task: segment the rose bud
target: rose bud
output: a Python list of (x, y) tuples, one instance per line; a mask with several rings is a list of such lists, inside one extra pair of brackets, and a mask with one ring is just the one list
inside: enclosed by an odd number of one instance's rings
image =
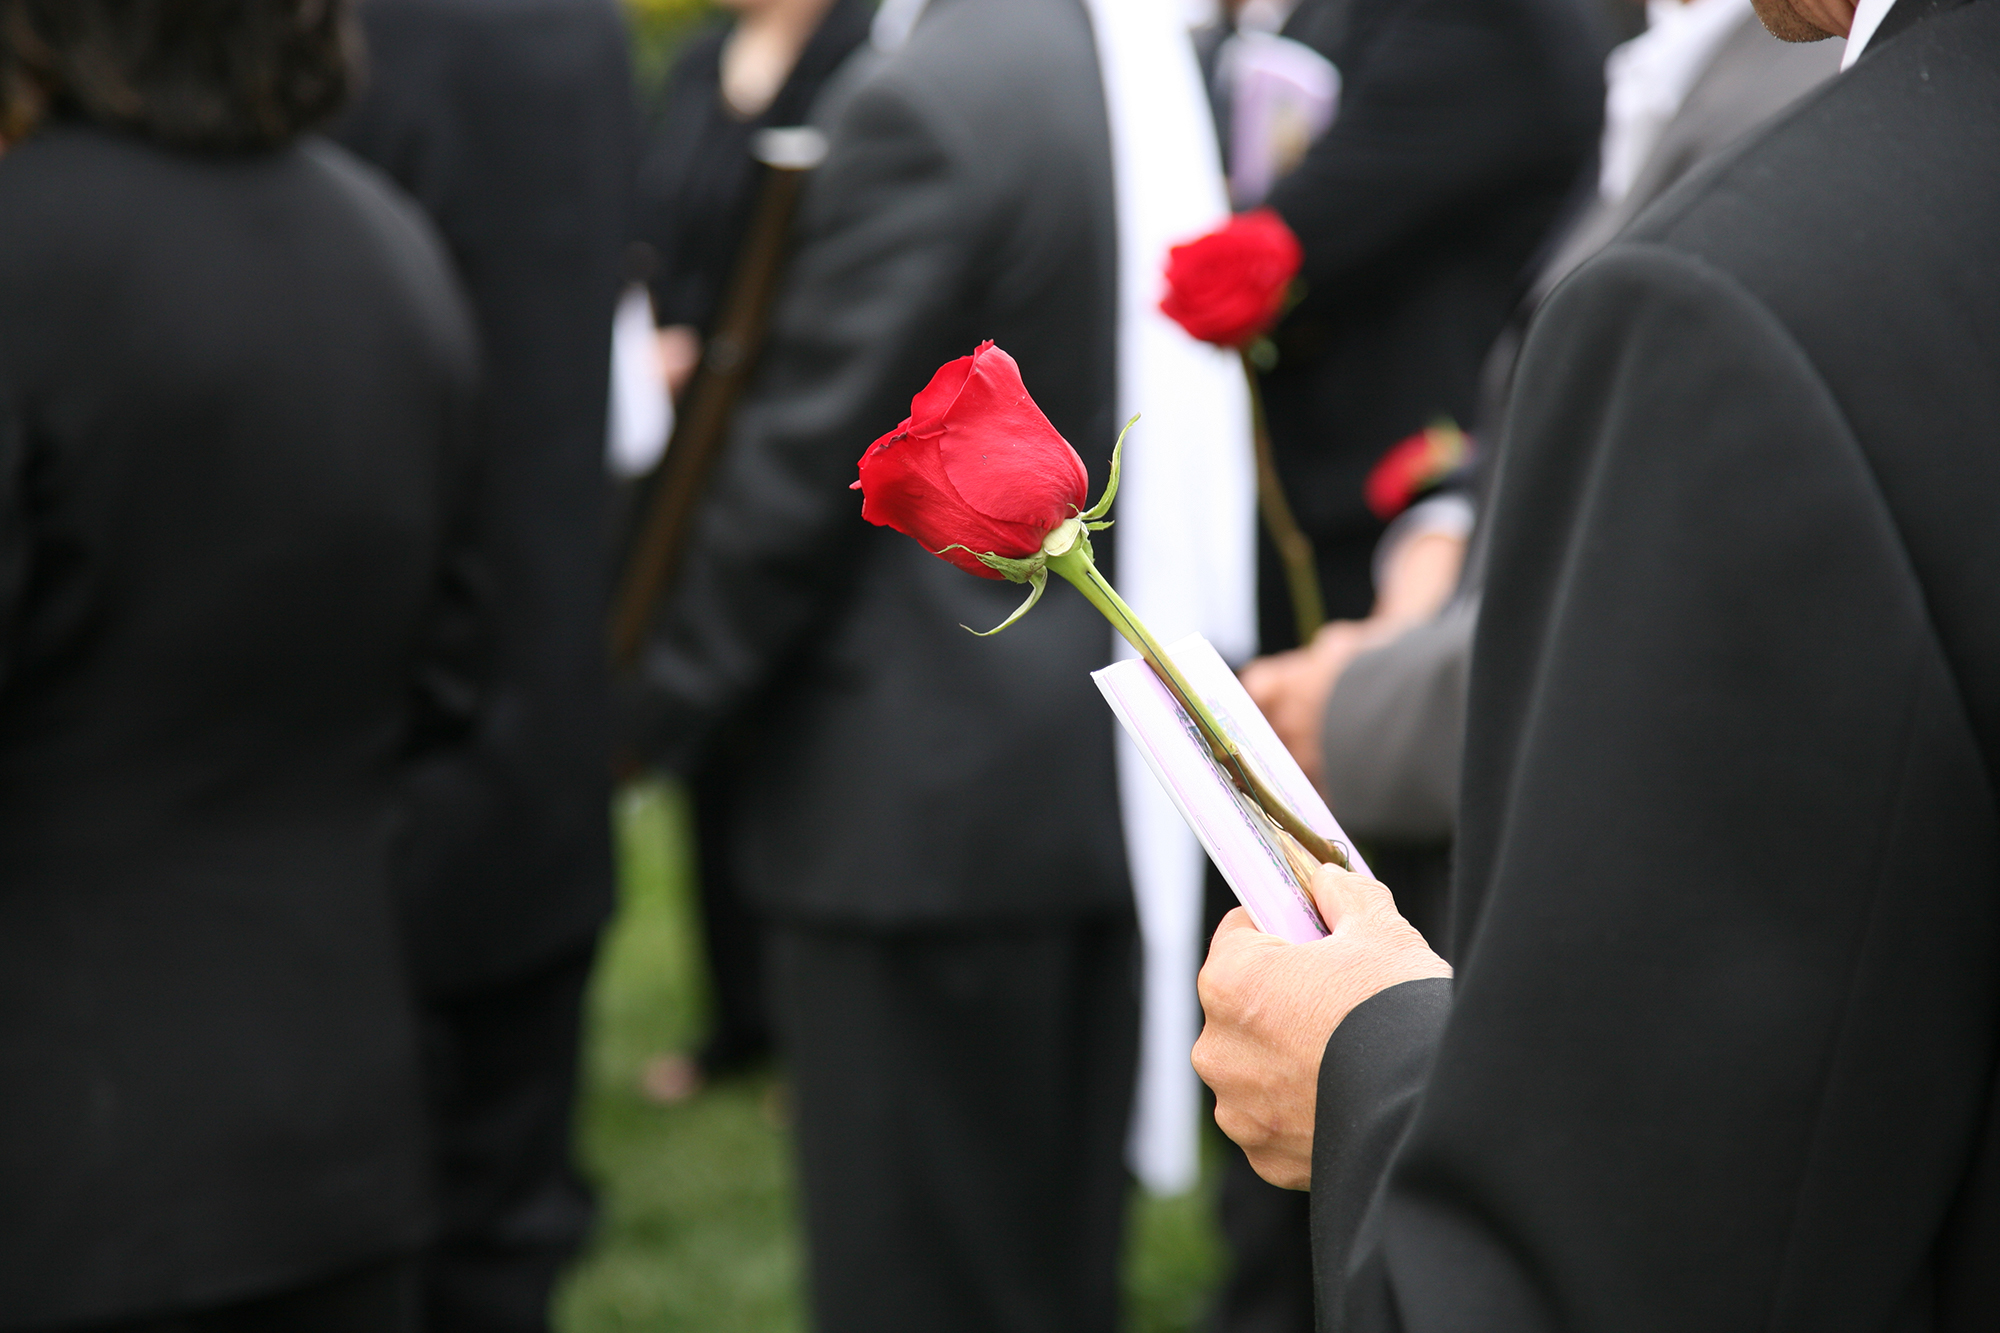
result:
[(1302, 249), (1295, 235), (1276, 211), (1264, 208), (1235, 216), (1221, 228), (1170, 249), (1165, 275), (1167, 289), (1159, 308), (1196, 339), (1227, 347), (1242, 347), (1268, 330), (1284, 311), (1289, 289), (1303, 261)]
[(1015, 360), (988, 340), (968, 355), (942, 366), (912, 402), (909, 417), (866, 449), (858, 464), (864, 519), (914, 537), (929, 550), (968, 572), (997, 580), (1008, 576), (980, 559), (982, 553), (1010, 559), (1035, 556), (1049, 533), (1080, 513), (1088, 502), (1088, 474), (1082, 461), (1029, 396)]

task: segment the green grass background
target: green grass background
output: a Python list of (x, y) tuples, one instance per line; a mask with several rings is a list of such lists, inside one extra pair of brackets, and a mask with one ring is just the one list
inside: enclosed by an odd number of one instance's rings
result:
[[(637, 1081), (646, 1057), (663, 1050), (690, 1048), (701, 1035), (707, 1002), (689, 870), (686, 811), (676, 790), (656, 783), (628, 789), (616, 808), (621, 867), (621, 908), (606, 941), (590, 1000), (579, 1131), (581, 1160), (601, 1194), (599, 1234), (556, 1298), (558, 1333), (791, 1333), (803, 1329), (800, 1252), (794, 1225), (794, 1189), (777, 1074), (729, 1080), (676, 1107), (655, 1107), (639, 1095)], [(1179, 1199), (1150, 1199), (1135, 1190), (1124, 1280), (1127, 1333), (1183, 1333), (1196, 1328), (1223, 1266), (1213, 1224), (1216, 1142), (1201, 1188)]]

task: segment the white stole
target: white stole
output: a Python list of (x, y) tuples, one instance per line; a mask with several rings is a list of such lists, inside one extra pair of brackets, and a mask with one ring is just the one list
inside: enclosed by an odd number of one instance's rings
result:
[[(1230, 214), (1212, 120), (1181, 6), (1157, 0), (1083, 0), (1093, 23), (1111, 139), (1117, 221), (1119, 422), (1141, 416), (1126, 441), (1121, 489), (1111, 516), (1116, 522), (1114, 582), (1163, 643), (1199, 631), (1231, 662), (1242, 662), (1255, 651), (1255, 488), (1246, 385), (1236, 354), (1195, 341), (1157, 310), (1168, 247), (1214, 228)], [(1122, 731), (1117, 758), (1122, 820), (1144, 947), (1144, 996), (1138, 1088), (1127, 1159), (1142, 1184), (1157, 1194), (1192, 1188), (1198, 1177), (1199, 1087), (1188, 1058), (1201, 1021), (1193, 981), (1201, 959), (1205, 853)]]

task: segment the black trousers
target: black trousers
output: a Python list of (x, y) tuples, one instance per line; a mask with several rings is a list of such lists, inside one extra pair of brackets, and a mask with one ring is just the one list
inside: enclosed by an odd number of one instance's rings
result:
[(773, 1045), (764, 972), (765, 924), (749, 902), (733, 862), (731, 848), (736, 811), (737, 778), (729, 762), (727, 741), (689, 781), (704, 942), (712, 995), (711, 1028), (696, 1057), (706, 1075), (733, 1073), (769, 1057)]
[(418, 1265), (409, 1257), (399, 1257), (283, 1292), (225, 1306), (137, 1320), (70, 1328), (69, 1333), (419, 1333)]
[(573, 1169), (572, 1132), (583, 996), (595, 954), (594, 942), (525, 978), (424, 1006), (425, 1056), (430, 1090), (441, 1222), (437, 1239), (424, 1257), (422, 1278), (425, 1333), (545, 1333), (553, 1284), (588, 1233), (593, 1214), (591, 1196)]
[(883, 934), (777, 927), (769, 962), (780, 1043), (793, 1082), (811, 1276), (811, 1308), (817, 1333), (1112, 1333), (1118, 1325), (1118, 1278), (1127, 1188), (1123, 1158), (1137, 1057), (1137, 929), (1127, 916), (1016, 927)]

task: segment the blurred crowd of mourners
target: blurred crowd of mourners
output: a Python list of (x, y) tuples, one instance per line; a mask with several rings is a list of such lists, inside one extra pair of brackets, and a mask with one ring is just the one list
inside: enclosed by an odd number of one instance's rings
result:
[[(1057, 0), (721, 0), (639, 81), (619, 0), (0, 0), (0, 1330), (46, 1333), (535, 1333), (594, 1216), (571, 1154), (583, 998), (613, 901), (613, 786), (651, 772), (685, 784), (714, 1018), (706, 1042), (647, 1062), (642, 1095), (670, 1104), (775, 1059), (786, 1083), (811, 1327), (823, 1333), (1113, 1333), (1132, 1184), (1184, 1188), (1209, 1108), (1227, 1134), (1217, 1219), (1228, 1261), (1206, 1333), (1771, 1329), (1971, 1332), (2000, 1324), (2000, 268), (2000, 19), (1984, 0)], [(991, 339), (1102, 490), (1126, 418), (1128, 484), (1096, 556), (1147, 615), (1146, 570), (1192, 568), (1210, 607), (1158, 628), (1209, 633), (1384, 884), (1314, 880), (1330, 940), (1289, 946), (1255, 932), (1183, 837), (1091, 682), (1114, 636), (1067, 588), (992, 639), (1021, 596), (861, 520), (855, 464), (940, 370)], [(1166, 248), (1254, 211), (1298, 256), (1284, 306), (1239, 352), (1201, 345), (1158, 312)]]

